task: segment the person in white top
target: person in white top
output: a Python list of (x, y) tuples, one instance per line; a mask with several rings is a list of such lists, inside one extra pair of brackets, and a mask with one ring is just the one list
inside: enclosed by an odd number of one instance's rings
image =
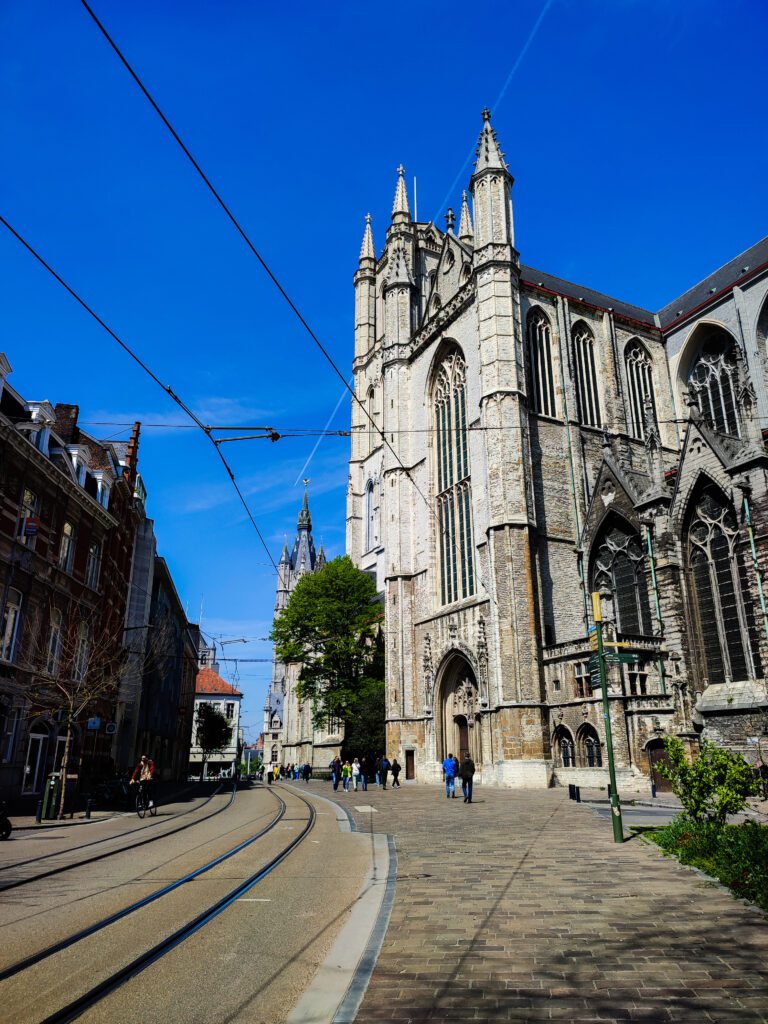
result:
[(360, 778), (360, 774), (361, 770), (359, 760), (355, 758), (352, 765), (352, 776), (353, 788), (356, 793), (358, 787), (358, 783)]

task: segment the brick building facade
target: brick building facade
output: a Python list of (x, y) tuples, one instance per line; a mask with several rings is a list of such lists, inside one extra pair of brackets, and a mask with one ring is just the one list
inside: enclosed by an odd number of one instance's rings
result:
[(768, 619), (765, 596), (768, 465), (760, 424), (768, 425), (768, 238), (654, 313), (522, 265), (514, 243), (512, 181), (486, 111), (474, 168), (456, 232), (450, 211), (446, 232), (411, 217), (402, 167), (384, 251), (377, 257), (369, 218), (355, 278), (355, 391), (366, 412), (354, 403), (347, 525), (348, 551), (359, 566), (374, 573), (386, 600), (387, 743), (411, 776), (435, 781), (444, 755), (470, 750), (484, 780), (511, 785), (548, 785), (555, 781), (606, 782), (603, 720), (590, 669), (591, 592), (600, 591), (610, 629), (628, 657), (609, 667), (610, 705), (620, 777), (625, 786), (645, 786), (666, 734), (679, 735), (693, 747), (702, 733), (755, 758), (767, 715)]

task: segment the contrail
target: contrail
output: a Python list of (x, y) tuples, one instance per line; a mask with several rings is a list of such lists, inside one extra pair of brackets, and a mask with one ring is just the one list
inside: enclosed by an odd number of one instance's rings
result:
[[(534, 39), (544, 17), (554, 1), (547, 0), (544, 5), (508, 75), (491, 109), (494, 113), (499, 106), (514, 76)], [(445, 208), (461, 178), (475, 154), (475, 149), (473, 145), (439, 207), (438, 214)]]
[[(299, 473), (294, 483), (294, 488), (298, 483), (301, 478), (302, 479), (304, 475), (323, 439), (325, 432), (329, 429), (344, 398), (348, 396), (349, 392), (345, 386), (340, 396), (333, 411), (328, 420), (311, 453)], [(352, 385), (353, 377), (348, 380), (348, 386)]]

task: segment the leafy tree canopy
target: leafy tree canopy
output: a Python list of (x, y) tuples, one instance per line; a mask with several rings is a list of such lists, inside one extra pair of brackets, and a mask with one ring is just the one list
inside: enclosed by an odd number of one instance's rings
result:
[(334, 718), (348, 723), (371, 695), (383, 687), (383, 654), (380, 641), (380, 625), (383, 613), (374, 582), (370, 576), (356, 568), (348, 556), (331, 560), (317, 573), (304, 575), (297, 584), (286, 607), (276, 619), (271, 634), (277, 656), (281, 661), (302, 663), (297, 689), (298, 700), (312, 702), (314, 725), (325, 729)]
[(212, 753), (220, 752), (229, 745), (232, 737), (232, 728), (225, 716), (218, 711), (210, 704), (203, 702), (198, 705), (197, 716), (196, 743), (201, 748), (203, 764), (207, 762)]
[(664, 743), (668, 758), (668, 763), (661, 762), (657, 764), (658, 771), (671, 782), (673, 791), (680, 800), (688, 817), (696, 821), (710, 822), (719, 827), (723, 826), (728, 815), (737, 814), (746, 806), (748, 797), (756, 793), (757, 785), (751, 768), (740, 754), (722, 749), (707, 740), (703, 741), (699, 756), (689, 763), (682, 742), (675, 737), (666, 737)]

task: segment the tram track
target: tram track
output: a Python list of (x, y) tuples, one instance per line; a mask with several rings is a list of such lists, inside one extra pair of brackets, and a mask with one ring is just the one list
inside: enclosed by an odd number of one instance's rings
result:
[[(177, 827), (115, 849), (106, 851), (84, 859), (58, 866), (42, 872), (0, 884), (0, 893), (19, 888), (91, 864), (98, 862), (121, 853), (130, 852), (179, 833), (210, 820), (230, 808), (235, 798), (237, 788), (233, 787), (229, 800), (224, 806), (200, 818)], [(141, 832), (151, 826), (146, 826), (97, 841), (97, 843), (122, 840), (125, 836)], [(64, 856), (73, 851), (65, 850), (45, 856)], [(85, 844), (74, 849), (82, 849), (92, 844)], [(182, 817), (194, 811), (190, 811), (178, 816)], [(29, 862), (19, 862), (23, 865)], [(159, 823), (166, 824), (167, 820)], [(211, 799), (217, 794), (212, 794)]]
[[(55, 851), (18, 861), (0, 865), (0, 870), (4, 871), (33, 864), (59, 856), (65, 853), (77, 852), (100, 844), (121, 839), (127, 836), (166, 824), (181, 817), (186, 816), (202, 809), (222, 790), (221, 784), (197, 806), (177, 813), (165, 818), (156, 818), (145, 825), (139, 826), (119, 833), (94, 840), (63, 850)], [(134, 817), (132, 812), (121, 812), (126, 816)], [(113, 816), (105, 821), (115, 820), (116, 815)], [(36, 837), (25, 837), (28, 841)], [(0, 883), (0, 892), (3, 887)]]
[[(150, 948), (107, 976), (61, 1008), (43, 1018), (41, 1024), (60, 1024), (77, 1019), (82, 1013), (159, 960), (212, 921), (265, 878), (289, 856), (315, 828), (316, 812), (312, 803), (299, 794), (291, 793), (308, 808), (309, 814), (300, 832), (267, 861), (224, 894)], [(242, 852), (273, 831), (284, 820), (288, 807), (286, 801), (274, 791), (269, 791), (279, 803), (278, 812), (269, 824), (255, 834), (199, 867), (144, 898), (0, 971), (0, 982), (17, 976), (45, 960), (65, 951), (132, 914), (137, 913), (227, 860)]]

